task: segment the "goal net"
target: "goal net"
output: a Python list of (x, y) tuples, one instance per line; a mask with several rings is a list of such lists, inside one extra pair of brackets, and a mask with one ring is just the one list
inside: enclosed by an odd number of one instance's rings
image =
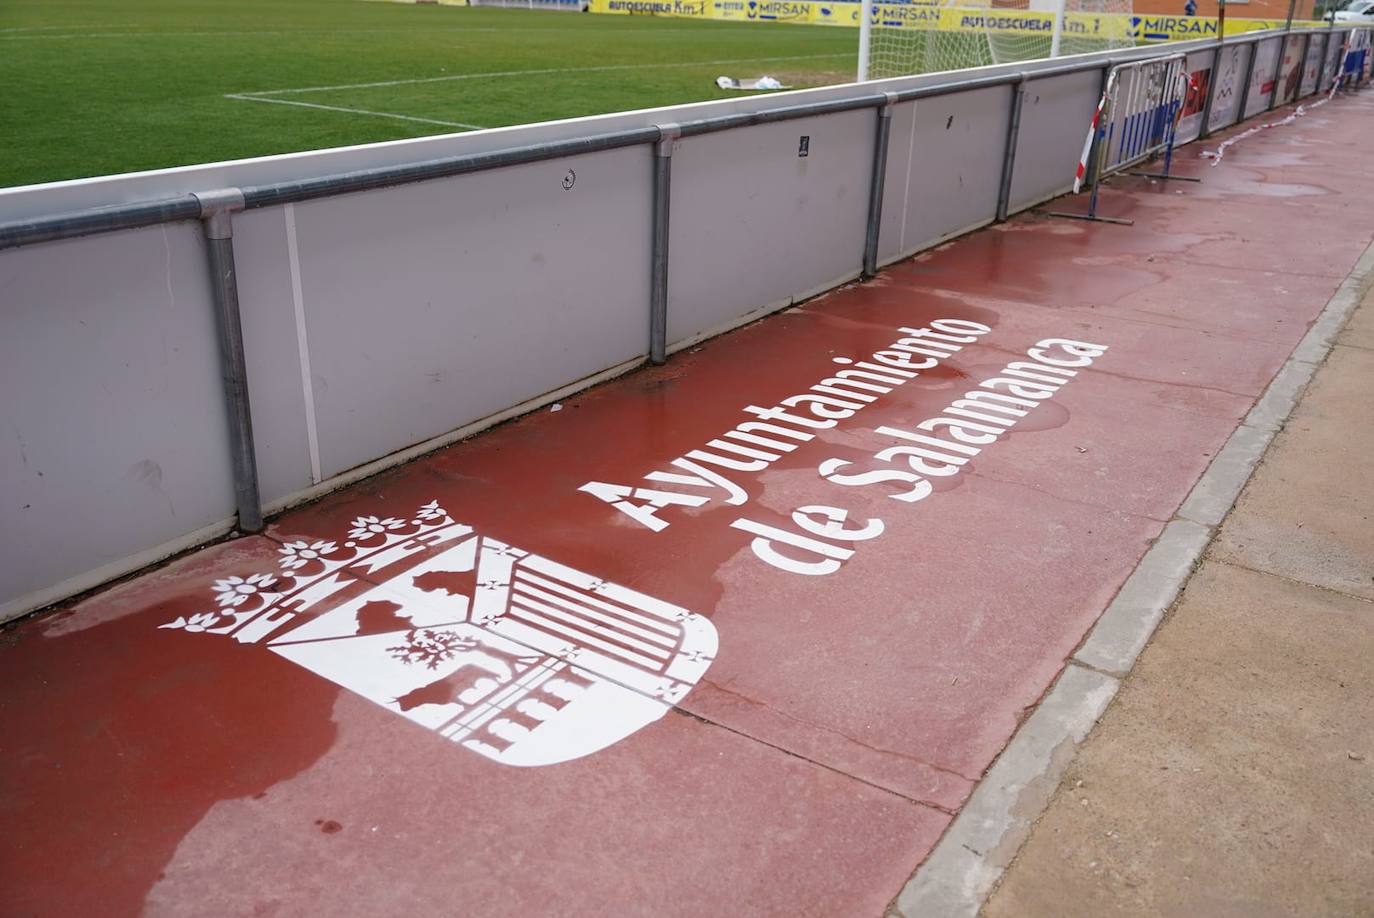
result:
[(1063, 14), (1059, 13), (1059, 0), (914, 0), (899, 2), (860, 0), (870, 6), (871, 22), (867, 67), (868, 79), (873, 79), (1038, 59), (1134, 46), (1130, 25), (1133, 0), (1064, 0)]

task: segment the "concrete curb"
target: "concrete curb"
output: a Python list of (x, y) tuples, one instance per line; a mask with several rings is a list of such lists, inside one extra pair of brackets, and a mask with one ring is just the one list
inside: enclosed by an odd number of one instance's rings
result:
[(1257, 429), (1243, 424), (1237, 427), (1196, 484), (1178, 511), (1177, 517), (1212, 527), (1219, 525), (1231, 507), (1276, 433), (1277, 428), (1270, 430)]
[(1316, 369), (1316, 364), (1290, 359), (1270, 384), (1262, 398), (1256, 403), (1242, 422), (1244, 426), (1266, 431), (1277, 432), (1296, 404), (1307, 383)]
[(1038, 820), (1082, 742), (1103, 713), (1178, 594), (1267, 449), (1296, 406), (1309, 381), (1374, 280), (1374, 243), (1369, 245), (1260, 398), (1226, 443), (1071, 659), (1055, 685), (1013, 737), (977, 786), (936, 847), (903, 888), (889, 914), (898, 918), (974, 918)]
[(1028, 834), (1034, 822), (1049, 801), (1073, 755), (1117, 691), (1118, 679), (1077, 666), (1069, 666), (982, 780), (978, 791), (965, 805), (922, 870), (908, 883), (896, 902), (897, 915), (951, 918), (976, 915), (983, 901)]
[(1165, 609), (1170, 607), (1193, 571), (1195, 563), (1211, 539), (1212, 529), (1191, 521), (1176, 519), (1170, 523), (1125, 583), (1073, 657), (1074, 661), (1119, 676), (1129, 671), (1162, 617)]

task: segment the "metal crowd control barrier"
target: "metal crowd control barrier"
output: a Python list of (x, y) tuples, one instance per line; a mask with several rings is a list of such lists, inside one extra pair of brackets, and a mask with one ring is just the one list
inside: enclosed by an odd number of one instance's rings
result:
[(1108, 72), (1100, 102), (1085, 147), (1086, 155), (1080, 163), (1080, 179), (1087, 173), (1091, 190), (1087, 214), (1051, 210), (1048, 215), (1068, 218), (1131, 225), (1132, 220), (1097, 215), (1099, 185), (1103, 177), (1121, 171), (1162, 153), (1164, 157), (1163, 171), (1158, 173), (1140, 172), (1130, 173), (1154, 178), (1200, 181), (1194, 178), (1169, 175), (1178, 123), (1191, 86), (1185, 53), (1115, 65)]
[[(870, 164), (868, 217), (859, 262), (863, 277), (876, 272), (891, 111), (895, 104), (994, 87), (1006, 87), (1011, 97), (995, 217), (999, 222), (1008, 216), (1022, 113), (1030, 84), (1068, 74), (1102, 71), (1106, 117), (1094, 123), (1091, 219), (1127, 224), (1132, 221), (1096, 216), (1097, 184), (1103, 175), (1118, 171), (1164, 151), (1166, 176), (1180, 110), (1186, 97), (1186, 55), (1176, 52), (1125, 62), (1096, 58), (1018, 72), (964, 76), (899, 91), (861, 92), (844, 98), (587, 135), (575, 138), (242, 188), (212, 189), (178, 196), (0, 223), (0, 250), (91, 235), (194, 220), (203, 225), (219, 339), (239, 529), (258, 532), (263, 522), (244, 353), (233, 242), (234, 215), (239, 212), (638, 145), (652, 145), (654, 153), (651, 275), (648, 359), (657, 365), (666, 361), (670, 220), (668, 207), (675, 139), (866, 108), (875, 113), (875, 153)], [(1220, 40), (1217, 44), (1252, 44), (1274, 36), (1270, 31)], [(1216, 81), (1210, 80), (1207, 110)], [(1366, 35), (1359, 47), (1370, 47)]]
[(1374, 48), (1374, 34), (1367, 30), (1350, 31), (1342, 62), (1338, 62), (1337, 78), (1353, 88), (1357, 88), (1368, 79), (1371, 70), (1370, 63), (1371, 52)]

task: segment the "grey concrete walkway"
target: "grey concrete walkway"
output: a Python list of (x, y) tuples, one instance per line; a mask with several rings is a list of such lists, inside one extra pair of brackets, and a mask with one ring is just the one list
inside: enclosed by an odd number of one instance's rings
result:
[(1356, 312), (1265, 457), (1180, 597), (1067, 772), (1065, 779), (982, 913), (990, 918), (1120, 915), (1185, 916), (1374, 915), (1374, 297), (1372, 293)]

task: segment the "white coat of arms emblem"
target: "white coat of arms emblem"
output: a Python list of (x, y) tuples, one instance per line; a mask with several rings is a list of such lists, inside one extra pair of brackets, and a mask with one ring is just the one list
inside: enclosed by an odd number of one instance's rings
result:
[(280, 549), (280, 571), (217, 580), (215, 608), (159, 627), (228, 636), (241, 643), (261, 645), (304, 668), (490, 759), (509, 765), (538, 766), (572, 760), (603, 749), (661, 717), (696, 684), (713, 660), (718, 638), (710, 621), (689, 611), (490, 538), (454, 521), (435, 501), (425, 505), (410, 519), (359, 516), (343, 541), (290, 542)]

